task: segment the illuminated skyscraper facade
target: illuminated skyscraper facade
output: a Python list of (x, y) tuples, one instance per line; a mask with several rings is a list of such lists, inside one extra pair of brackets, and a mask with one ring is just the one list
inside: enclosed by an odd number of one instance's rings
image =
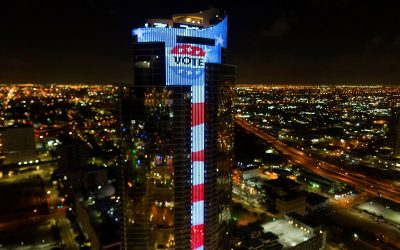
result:
[(391, 107), (391, 119), (389, 125), (389, 139), (393, 148), (393, 154), (397, 156), (400, 155), (400, 106), (396, 105), (395, 105)]
[(229, 229), (231, 192), (230, 169), (232, 164), (233, 140), (232, 95), (231, 85), (234, 80), (235, 67), (225, 64), (225, 51), (227, 43), (227, 18), (218, 14), (216, 10), (212, 9), (201, 13), (175, 15), (171, 20), (161, 19), (148, 20), (144, 28), (133, 29), (134, 43), (133, 47), (134, 59), (134, 86), (123, 88), (121, 124), (122, 124), (122, 156), (123, 170), (121, 176), (122, 203), (121, 244), (123, 249), (227, 249), (229, 242)]

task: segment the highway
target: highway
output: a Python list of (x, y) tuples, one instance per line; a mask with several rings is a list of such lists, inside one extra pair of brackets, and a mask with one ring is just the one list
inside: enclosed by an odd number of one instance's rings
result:
[(395, 202), (400, 203), (400, 189), (394, 185), (391, 181), (379, 178), (379, 176), (366, 176), (351, 170), (322, 161), (314, 158), (310, 155), (308, 155), (301, 151), (289, 146), (272, 136), (258, 128), (254, 125), (240, 118), (235, 118), (235, 123), (243, 128), (271, 145), (282, 154), (295, 163), (302, 166), (305, 170), (328, 179), (345, 183), (356, 188), (367, 191), (371, 193), (385, 198)]
[(64, 249), (67, 250), (74, 250), (79, 249), (79, 248), (78, 244), (75, 241), (75, 235), (72, 230), (71, 227), (70, 223), (68, 219), (64, 217), (62, 217), (58, 219), (58, 225), (60, 229), (61, 239), (62, 237), (63, 242), (65, 245)]

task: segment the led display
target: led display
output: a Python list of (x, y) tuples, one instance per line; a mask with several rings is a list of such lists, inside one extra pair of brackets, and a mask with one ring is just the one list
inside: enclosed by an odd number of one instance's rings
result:
[(205, 118), (204, 114), (205, 98), (205, 63), (221, 63), (221, 48), (227, 46), (227, 17), (219, 23), (213, 26), (201, 29), (161, 27), (142, 28), (134, 29), (132, 34), (136, 36), (139, 43), (152, 42), (164, 42), (165, 46), (165, 65), (166, 85), (184, 85), (191, 86), (191, 160), (191, 181), (192, 185), (191, 192), (191, 248), (198, 250), (204, 249), (204, 185), (205, 175), (204, 171), (205, 157)]
[[(138, 28), (133, 30), (132, 34), (137, 36), (138, 43), (145, 42), (165, 42), (166, 68), (166, 85), (189, 85), (204, 84), (204, 67), (206, 62), (217, 63), (221, 63), (221, 47), (227, 47), (227, 18), (214, 26), (202, 29), (167, 28), (159, 28), (155, 27), (145, 28)], [(178, 43), (178, 37), (194, 37), (211, 39), (215, 41), (215, 45), (209, 45), (189, 43)]]

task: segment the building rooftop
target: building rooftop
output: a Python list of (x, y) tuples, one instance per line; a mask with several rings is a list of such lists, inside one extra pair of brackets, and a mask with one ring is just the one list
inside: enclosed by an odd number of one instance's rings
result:
[(291, 192), (286, 195), (279, 197), (279, 199), (284, 201), (287, 202), (299, 199), (304, 197), (304, 193), (302, 192)]
[(307, 193), (306, 202), (312, 206), (325, 202), (327, 202), (325, 201), (329, 199), (325, 197), (314, 193)]
[(165, 28), (169, 27), (188, 28), (188, 27), (197, 28), (209, 27), (221, 21), (225, 15), (225, 13), (221, 13), (220, 9), (214, 8), (210, 8), (210, 9), (198, 12), (190, 13), (182, 13), (173, 15), (171, 19), (161, 18), (157, 18), (147, 19), (146, 22), (145, 27), (152, 27)]
[(247, 237), (243, 242), (243, 246), (244, 244), (245, 249), (263, 249), (264, 243), (263, 243), (257, 238), (253, 238)]
[(256, 169), (260, 169), (259, 168), (258, 166), (245, 166), (237, 168), (237, 170), (242, 171), (247, 171)]
[(119, 249), (119, 231), (118, 233), (119, 226), (118, 219), (119, 215), (117, 207), (118, 206), (115, 200), (109, 199), (92, 199), (92, 203), (88, 201), (81, 202), (82, 208), (85, 209), (88, 216), (89, 221), (96, 234), (99, 241), (102, 246), (116, 246), (111, 249)]
[(263, 233), (262, 236), (261, 234), (259, 238), (264, 241), (273, 241), (278, 239), (279, 237), (271, 232), (265, 232), (267, 233)]
[(274, 188), (286, 190), (289, 190), (297, 188), (301, 186), (301, 184), (297, 183), (294, 181), (290, 179), (286, 178), (280, 178), (282, 177), (264, 182), (266, 185)]
[(299, 244), (308, 240), (314, 236), (313, 234), (306, 233), (306, 232), (300, 229), (289, 223), (290, 222), (286, 219), (279, 219), (262, 225), (264, 229), (264, 232), (271, 232), (279, 237), (278, 242), (283, 245), (283, 248), (288, 248), (293, 247)]
[(287, 216), (304, 224), (307, 225), (312, 228), (315, 228), (320, 226), (321, 225), (315, 222), (315, 221), (310, 219), (309, 217), (300, 215), (296, 213), (292, 212), (287, 215)]

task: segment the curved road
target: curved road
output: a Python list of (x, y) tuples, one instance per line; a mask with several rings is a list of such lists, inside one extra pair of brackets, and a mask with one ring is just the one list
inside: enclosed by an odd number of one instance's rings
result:
[(235, 122), (240, 126), (249, 132), (252, 133), (263, 140), (269, 143), (277, 150), (288, 157), (289, 159), (298, 164), (303, 166), (303, 168), (314, 174), (324, 177), (328, 179), (342, 182), (385, 198), (395, 202), (400, 203), (400, 189), (392, 184), (393, 183), (385, 179), (382, 179), (377, 176), (368, 176), (362, 175), (354, 171), (344, 169), (344, 168), (316, 159), (308, 155), (301, 151), (289, 146), (272, 136), (258, 128), (254, 125), (240, 118), (235, 118)]

